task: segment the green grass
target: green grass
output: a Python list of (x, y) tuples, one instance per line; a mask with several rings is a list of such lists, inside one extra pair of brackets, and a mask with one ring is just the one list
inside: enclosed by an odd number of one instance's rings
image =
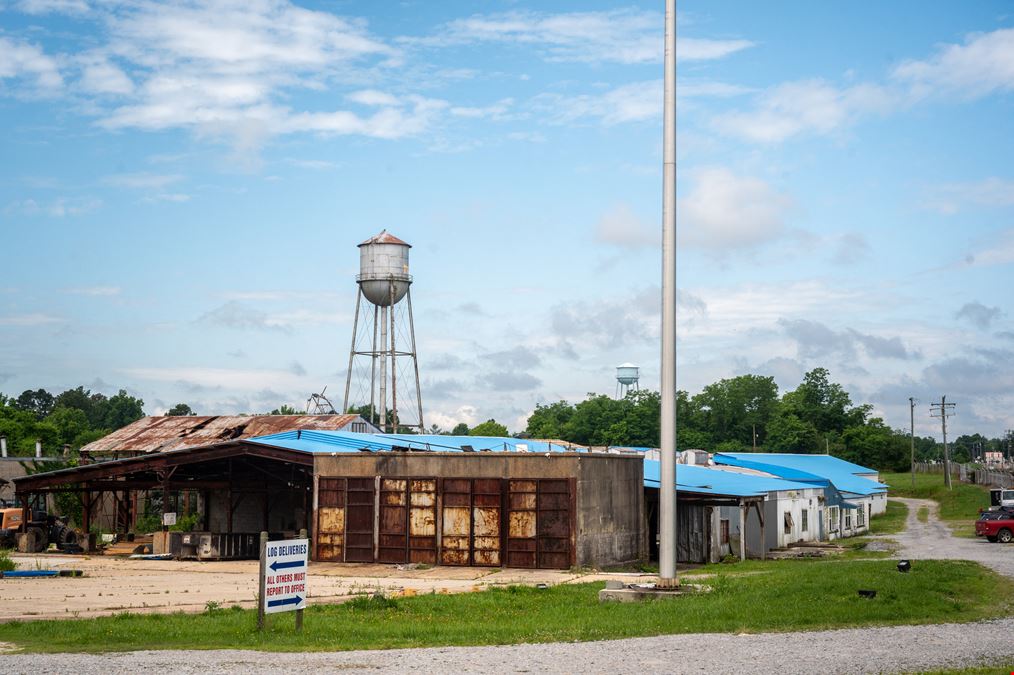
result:
[(894, 500), (888, 500), (885, 513), (872, 518), (870, 522), (869, 534), (895, 534), (905, 530), (905, 525), (908, 515), (908, 508), (904, 503)]
[[(790, 631), (838, 627), (968, 621), (1007, 615), (1014, 609), (1014, 585), (976, 563), (957, 561), (919, 561), (908, 575), (897, 572), (893, 561), (823, 561), (774, 561), (757, 565), (732, 565), (705, 580), (712, 592), (644, 603), (598, 603), (599, 583), (564, 585), (546, 589), (511, 587), (463, 595), (428, 595), (395, 599), (361, 599), (342, 605), (312, 606), (306, 612), (304, 632), (294, 633), (292, 613), (269, 618), (269, 628), (261, 634), (255, 630), (255, 612), (239, 609), (218, 609), (198, 615), (125, 615), (85, 620), (43, 621), (0, 624), (0, 640), (32, 652), (92, 652), (149, 649), (262, 649), (280, 651), (371, 649), (455, 645), (484, 645), (560, 641), (581, 641), (676, 633)], [(858, 597), (857, 589), (876, 589), (877, 598), (869, 600)]]
[(919, 521), (924, 523), (928, 523), (929, 513), (929, 507), (920, 507), (917, 512), (916, 516)]
[(912, 489), (911, 473), (888, 473), (880, 475), (881, 482), (887, 483), (890, 487), (889, 493), (896, 497), (906, 497), (935, 500), (939, 506), (938, 515), (951, 529), (956, 536), (974, 537), (974, 521), (978, 516), (979, 509), (989, 507), (989, 490), (981, 486), (952, 481), (953, 489), (949, 491), (944, 484), (943, 474), (915, 474), (916, 484)]
[(11, 551), (6, 549), (0, 549), (0, 572), (12, 571), (16, 569), (16, 565), (10, 556)]

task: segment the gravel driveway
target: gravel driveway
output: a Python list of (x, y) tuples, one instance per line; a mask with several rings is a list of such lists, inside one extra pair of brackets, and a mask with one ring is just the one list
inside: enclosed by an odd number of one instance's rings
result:
[[(1014, 627), (1014, 617), (990, 622), (751, 635), (709, 634), (665, 636), (585, 643), (562, 643), (514, 646), (284, 654), (237, 651), (136, 652), (112, 655), (8, 655), (1, 657), (4, 672), (60, 672), (101, 673), (164, 669), (175, 673), (262, 672), (317, 670), (362, 673), (381, 671), (430, 673), (531, 672), (562, 673), (588, 672), (629, 673), (675, 672), (688, 673), (860, 673), (905, 672), (962, 667), (982, 663), (1014, 663), (1010, 648)], [(902, 544), (902, 554), (912, 559), (961, 558), (979, 561), (1006, 575), (1014, 576), (1014, 545), (991, 545), (978, 540), (956, 539), (935, 517), (935, 503), (918, 500), (904, 500), (909, 506), (908, 532), (891, 536)], [(930, 521), (924, 525), (915, 518), (919, 505), (931, 507)]]

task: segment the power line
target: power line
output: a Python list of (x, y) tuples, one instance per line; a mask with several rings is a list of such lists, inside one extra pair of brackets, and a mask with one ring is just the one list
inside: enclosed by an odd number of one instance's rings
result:
[(953, 409), (957, 404), (946, 402), (946, 396), (943, 395), (940, 403), (934, 403), (930, 405), (931, 409), (930, 416), (941, 419), (944, 450), (944, 464), (945, 484), (949, 491), (952, 489), (952, 484), (950, 470), (950, 458), (947, 440), (947, 418), (953, 415)]

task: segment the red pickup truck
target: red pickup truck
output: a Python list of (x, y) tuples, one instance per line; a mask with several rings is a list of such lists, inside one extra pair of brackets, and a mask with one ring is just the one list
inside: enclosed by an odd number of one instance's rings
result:
[(997, 542), (1008, 543), (1014, 540), (1014, 512), (1006, 509), (995, 511), (984, 511), (976, 521), (975, 526), (976, 536), (984, 536), (989, 542)]

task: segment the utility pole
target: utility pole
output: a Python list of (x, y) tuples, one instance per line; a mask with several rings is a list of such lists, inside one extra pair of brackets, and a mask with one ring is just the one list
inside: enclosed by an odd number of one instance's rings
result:
[(947, 442), (947, 426), (946, 419), (953, 414), (952, 410), (956, 404), (946, 402), (946, 396), (942, 396), (941, 402), (931, 404), (931, 416), (941, 418), (944, 452), (944, 462), (945, 484), (949, 491), (952, 489), (952, 483), (950, 471), (950, 457)]
[(679, 584), (676, 575), (676, 510), (677, 504), (676, 479), (676, 221), (676, 0), (665, 0), (664, 31), (663, 197), (662, 250), (662, 310), (660, 395), (661, 399), (659, 547), (659, 588), (677, 588)]
[(913, 491), (915, 488), (915, 454), (914, 431), (914, 410), (916, 401), (914, 397), (910, 397), (910, 426), (911, 430), (910, 437), (911, 467), (911, 480)]
[(753, 440), (752, 447), (752, 451), (755, 452), (757, 451), (757, 443), (756, 424), (752, 424), (752, 436)]

